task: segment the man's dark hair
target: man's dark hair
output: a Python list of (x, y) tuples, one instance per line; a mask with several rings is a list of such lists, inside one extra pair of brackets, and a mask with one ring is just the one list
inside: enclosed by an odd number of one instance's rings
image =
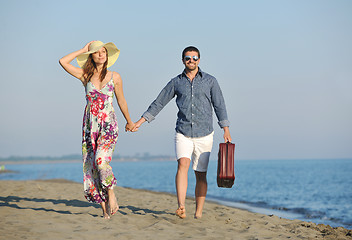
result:
[(190, 47), (187, 47), (183, 50), (182, 55), (182, 59), (184, 59), (185, 55), (185, 53), (190, 51), (194, 51), (198, 53), (198, 57), (200, 58), (200, 52), (197, 48), (193, 46), (188, 46)]

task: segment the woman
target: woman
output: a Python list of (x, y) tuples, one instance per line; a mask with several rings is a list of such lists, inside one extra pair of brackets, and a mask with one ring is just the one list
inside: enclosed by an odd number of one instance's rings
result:
[[(115, 93), (119, 107), (127, 122), (124, 130), (129, 131), (134, 127), (134, 123), (130, 120), (127, 103), (124, 97), (121, 76), (116, 72), (107, 71), (108, 67), (112, 66), (119, 56), (119, 50), (112, 42), (104, 44), (102, 41), (91, 41), (81, 49), (67, 55), (60, 59), (60, 64), (68, 73), (82, 81), (85, 87), (87, 104), (85, 110), (83, 122), (83, 132), (82, 147), (83, 161), (84, 183), (84, 191), (86, 199), (91, 202), (100, 203), (103, 211), (103, 217), (107, 219), (118, 211), (119, 207), (112, 187), (116, 184), (116, 179), (109, 164), (111, 160), (118, 135), (118, 128), (117, 121), (113, 106), (113, 94)], [(80, 68), (73, 66), (71, 63), (76, 57)]]

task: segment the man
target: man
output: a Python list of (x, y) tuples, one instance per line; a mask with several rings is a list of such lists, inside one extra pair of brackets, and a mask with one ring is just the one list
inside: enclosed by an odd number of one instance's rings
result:
[(223, 140), (231, 142), (231, 138), (229, 130), (229, 124), (224, 99), (219, 85), (216, 78), (204, 72), (198, 67), (200, 60), (200, 51), (195, 47), (191, 46), (184, 49), (182, 56), (182, 60), (185, 67), (184, 71), (179, 75), (171, 80), (162, 90), (137, 123), (132, 131), (137, 131), (140, 126), (146, 121), (151, 122), (170, 100), (176, 96), (176, 103), (179, 111), (177, 116), (175, 141), (176, 155), (178, 163), (178, 168), (175, 181), (177, 194), (178, 208), (175, 214), (181, 218), (186, 218), (185, 202), (187, 189), (188, 179), (187, 180), (189, 166), (192, 160), (192, 167), (195, 172), (196, 180), (195, 194), (196, 200), (196, 210), (194, 216), (196, 218), (201, 218), (207, 190), (207, 181), (206, 177), (210, 153), (213, 145), (213, 119), (212, 112), (214, 108), (220, 126), (224, 131)]

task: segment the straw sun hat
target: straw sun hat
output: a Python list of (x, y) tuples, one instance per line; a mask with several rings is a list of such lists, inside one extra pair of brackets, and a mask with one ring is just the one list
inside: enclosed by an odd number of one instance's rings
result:
[(114, 64), (118, 57), (120, 53), (120, 50), (116, 47), (114, 43), (110, 42), (108, 43), (104, 43), (100, 41), (93, 41), (89, 46), (89, 51), (79, 55), (78, 57), (77, 55), (77, 61), (78, 65), (82, 68), (86, 62), (90, 54), (96, 52), (102, 48), (103, 47), (105, 47), (107, 49), (108, 55), (108, 61), (107, 68), (108, 68)]

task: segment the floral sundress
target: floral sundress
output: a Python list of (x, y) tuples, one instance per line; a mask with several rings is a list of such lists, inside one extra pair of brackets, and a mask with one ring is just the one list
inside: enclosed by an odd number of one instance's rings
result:
[(85, 110), (83, 121), (82, 153), (83, 159), (83, 172), (84, 194), (86, 199), (90, 202), (100, 203), (108, 200), (107, 190), (115, 185), (117, 181), (114, 175), (110, 164), (118, 135), (118, 125), (117, 120), (113, 106), (114, 86), (113, 78), (99, 91), (89, 80), (85, 88), (87, 104)]

